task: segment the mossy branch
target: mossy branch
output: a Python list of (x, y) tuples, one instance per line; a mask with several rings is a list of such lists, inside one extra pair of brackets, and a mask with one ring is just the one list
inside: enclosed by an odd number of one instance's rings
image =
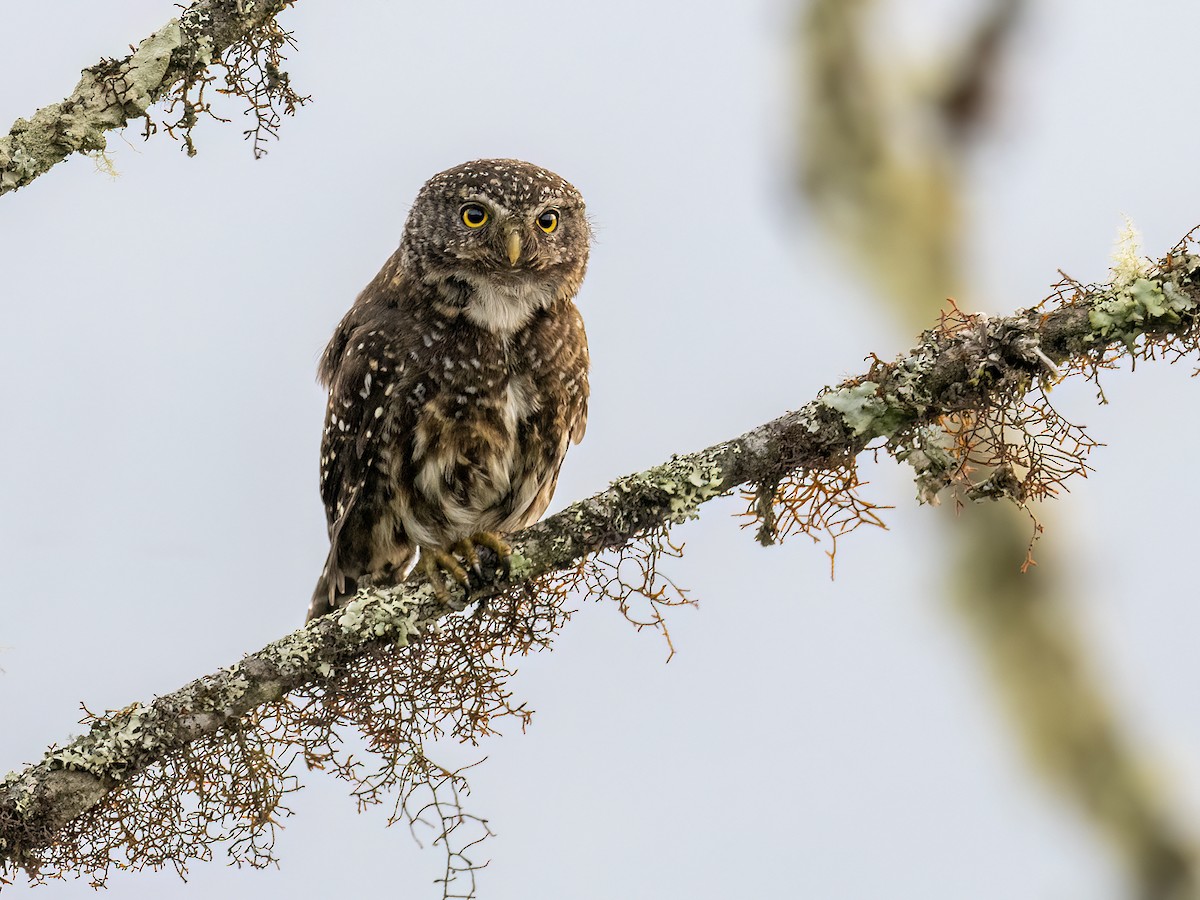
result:
[(181, 119), (166, 126), (169, 131), (181, 130), (189, 152), (195, 152), (188, 136), (199, 112), (208, 112), (202, 89), (212, 79), (207, 70), (216, 63), (224, 66), (228, 74), (225, 91), (248, 99), (259, 126), (246, 133), (254, 138), (258, 153), (261, 129), (272, 133), (279, 120), (272, 103), (281, 103), (288, 112), (304, 99), (292, 93), (285, 74), (277, 70), (279, 47), (291, 40), (275, 23), (275, 17), (296, 0), (198, 0), (119, 60), (105, 59), (86, 69), (70, 97), (37, 111), (29, 120), (18, 118), (7, 135), (0, 137), (0, 195), (23, 187), (74, 153), (105, 150), (106, 132), (126, 126), (132, 119), (147, 118), (147, 135), (156, 129), (147, 117), (149, 106), (164, 99), (182, 107)]
[[(229, 778), (245, 841), (270, 824), (285, 789), (288, 760), (298, 752), (314, 767), (333, 759), (332, 727), (347, 721), (363, 730), (385, 762), (379, 773), (366, 778), (335, 762), (335, 771), (355, 781), (360, 802), (372, 802), (385, 787), (411, 791), (412, 779), (455, 779), (425, 759), (420, 742), (442, 732), (445, 716), (454, 719), (449, 732), (468, 741), (488, 732), (496, 715), (529, 716), (502, 688), (506, 655), (543, 647), (564, 619), (544, 599), (573, 587), (613, 584), (611, 572), (582, 576), (584, 562), (600, 552), (640, 542), (644, 585), (632, 588), (655, 606), (645, 625), (656, 625), (663, 592), (652, 588), (654, 562), (672, 547), (663, 538), (669, 526), (695, 517), (701, 504), (746, 485), (768, 498), (752, 497), (751, 513), (764, 523), (760, 538), (809, 530), (814, 517), (836, 522), (838, 508), (873, 519), (873, 506), (835, 498), (856, 488), (855, 458), (867, 448), (880, 448), (913, 464), (922, 496), (932, 499), (943, 486), (967, 483), (963, 496), (1025, 500), (1048, 493), (1068, 472), (1080, 470), (1078, 434), (1062, 428), (1045, 430), (1052, 454), (1073, 461), (1058, 469), (1030, 456), (1017, 472), (999, 445), (1015, 423), (1045, 422), (1044, 390), (1064, 372), (1088, 375), (1124, 356), (1154, 357), (1165, 349), (1180, 354), (1197, 351), (1200, 261), (1184, 241), (1155, 266), (1127, 261), (1106, 287), (1065, 284), (1042, 306), (1004, 318), (951, 313), (910, 352), (822, 393), (807, 405), (730, 440), (615, 481), (609, 489), (513, 536), (514, 555), (507, 575), (488, 569), (484, 587), (445, 606), (422, 581), (360, 594), (349, 605), (176, 692), (94, 719), (89, 732), (0, 781), (0, 881), (20, 869), (37, 878), (46, 867), (107, 869), (113, 847), (134, 831), (125, 822), (106, 843), (93, 833), (123, 816), (145, 815), (145, 800), (127, 796), (146, 772), (170, 770), (151, 785), (167, 814), (186, 819), (178, 796), (197, 790), (200, 804), (212, 803), (218, 781)], [(142, 848), (125, 849), (138, 864), (165, 864)], [(1006, 414), (984, 442), (980, 430), (998, 410)], [(179, 852), (200, 856), (197, 845), (213, 840), (202, 832)], [(1042, 419), (1012, 415), (1024, 407), (1042, 411)], [(270, 852), (251, 845), (251, 862)], [(766, 522), (771, 503), (786, 507)], [(979, 446), (991, 454), (979, 468)], [(808, 513), (793, 504), (819, 503)], [(1016, 445), (1030, 447), (1027, 431)], [(972, 484), (971, 471), (987, 476)]]

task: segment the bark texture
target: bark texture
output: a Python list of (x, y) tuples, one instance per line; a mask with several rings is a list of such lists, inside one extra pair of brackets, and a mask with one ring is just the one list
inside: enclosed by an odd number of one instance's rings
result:
[(205, 71), (230, 48), (264, 30), (293, 0), (199, 0), (140, 43), (134, 52), (119, 60), (104, 59), (83, 71), (81, 79), (69, 97), (37, 111), (30, 119), (17, 119), (7, 136), (0, 137), (0, 195), (21, 188), (76, 152), (103, 151), (106, 147), (106, 132), (126, 126), (131, 121), (146, 116), (148, 108), (182, 85), (197, 83)]

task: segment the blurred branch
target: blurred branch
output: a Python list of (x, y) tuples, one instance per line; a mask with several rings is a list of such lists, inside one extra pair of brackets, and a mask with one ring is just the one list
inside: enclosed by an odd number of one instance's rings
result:
[(1197, 895), (1192, 846), (1156, 790), (1156, 778), (1148, 776), (1135, 745), (1113, 713), (1101, 680), (1096, 678), (1072, 621), (1073, 607), (1058, 600), (1047, 601), (1047, 595), (1066, 593), (1043, 567), (1023, 575), (1007, 561), (1022, 550), (1022, 537), (1014, 528), (964, 528), (958, 568), (973, 571), (975, 582), (988, 584), (984, 597), (965, 590), (956, 598), (960, 611), (989, 644), (986, 660), (1005, 699), (1022, 717), (1027, 750), (1041, 771), (1099, 825), (1129, 871), (1133, 887), (1127, 895), (1142, 900), (1193, 900)]
[[(803, 65), (799, 183), (826, 228), (878, 290), (882, 305), (910, 326), (927, 321), (944, 295), (963, 298), (969, 229), (963, 212), (965, 153), (981, 133), (1003, 65), (1004, 48), (1013, 35), (1024, 0), (987, 0), (977, 21), (939, 61), (920, 65), (938, 77), (914, 79), (911, 65), (897, 59), (895, 40), (870, 44), (874, 0), (808, 0), (797, 50)], [(1134, 743), (1116, 718), (1090, 663), (1087, 644), (1073, 620), (1072, 583), (1062, 559), (1029, 574), (1015, 570), (1010, 560), (1028, 541), (1029, 522), (1009, 504), (975, 509), (959, 518), (935, 551), (956, 556), (956, 564), (927, 561), (951, 574), (945, 584), (1005, 699), (1011, 722), (1034, 763), (1115, 848), (1133, 879), (1137, 896), (1159, 900), (1196, 895), (1194, 853), (1140, 767)], [(986, 453), (972, 460), (980, 479), (968, 496), (1004, 489), (1015, 466)], [(1037, 414), (1009, 419), (1000, 426), (1042, 435), (1048, 430), (1068, 435), (1061, 422)]]
[[(277, 25), (274, 18), (296, 0), (197, 0), (120, 60), (105, 59), (82, 71), (82, 78), (68, 98), (37, 111), (30, 120), (17, 119), (7, 136), (0, 137), (0, 195), (23, 187), (75, 152), (104, 152), (106, 144), (105, 132), (126, 126), (133, 119), (146, 118), (149, 107), (160, 100), (171, 100), (170, 108), (183, 107), (179, 119), (165, 126), (170, 133), (180, 132), (190, 154), (195, 152), (189, 136), (198, 114), (210, 112), (203, 91), (213, 79), (208, 70), (215, 64), (224, 66), (228, 74), (223, 91), (247, 98), (258, 124), (246, 134), (256, 139), (256, 153), (261, 152), (259, 131), (278, 125), (277, 103), (287, 112), (305, 100), (292, 92), (285, 73), (278, 71), (279, 48), (290, 43), (290, 36)], [(147, 136), (156, 129), (147, 117)]]
[[(1051, 303), (1007, 317), (948, 315), (911, 352), (888, 364), (877, 359), (865, 374), (826, 391), (803, 407), (731, 440), (618, 480), (609, 489), (513, 536), (514, 554), (507, 574), (490, 567), (483, 587), (444, 606), (423, 581), (362, 593), (349, 605), (174, 693), (94, 719), (89, 731), (0, 782), (0, 876), (21, 870), (38, 879), (46, 868), (107, 870), (117, 846), (136, 864), (161, 865), (185, 855), (202, 856), (214, 839), (210, 820), (234, 818), (258, 865), (271, 856), (253, 837), (273, 825), (290, 763), (299, 754), (312, 766), (330, 765), (338, 739), (333, 726), (355, 724), (386, 762), (372, 777), (354, 774), (357, 762), (338, 763), (334, 769), (355, 782), (360, 802), (374, 802), (382, 786), (412, 786), (393, 771), (401, 766), (439, 784), (457, 777), (429, 765), (420, 742), (441, 735), (444, 715), (456, 715), (453, 733), (469, 741), (488, 731), (490, 716), (529, 713), (510, 704), (503, 688), (503, 654), (544, 647), (563, 617), (539, 599), (565, 592), (553, 573), (574, 573), (577, 588), (584, 561), (601, 551), (642, 542), (641, 583), (630, 588), (654, 604), (663, 602), (652, 572), (668, 527), (695, 517), (701, 504), (747, 484), (767, 499), (752, 506), (768, 531), (787, 520), (804, 530), (829, 509), (829, 490), (853, 491), (855, 458), (866, 449), (884, 450), (912, 464), (928, 497), (948, 483), (970, 488), (971, 454), (983, 447), (980, 426), (992, 416), (1044, 403), (1045, 386), (1062, 372), (1087, 377), (1125, 357), (1151, 358), (1200, 350), (1200, 259), (1185, 242), (1151, 270), (1129, 262), (1108, 287), (1060, 286)], [(980, 488), (971, 496), (1008, 497), (1022, 504), (1062, 479), (1033, 461), (1026, 476)], [(817, 511), (798, 508), (802, 493), (779, 485), (815, 475), (826, 489)], [(583, 588), (626, 602), (629, 591), (612, 592), (613, 575), (602, 573), (582, 580)], [(956, 422), (960, 454), (939, 448), (933, 434)], [(1075, 452), (1041, 434), (1030, 437), (1041, 453)], [(477, 644), (479, 628), (491, 629), (485, 645)]]
[(940, 125), (931, 130), (938, 104), (912, 91), (903, 92), (904, 77), (882, 77), (876, 55), (864, 44), (863, 31), (874, 0), (815, 0), (807, 5), (798, 44), (804, 100), (797, 113), (801, 138), (797, 182), (830, 232), (847, 248), (871, 247), (870, 254), (856, 254), (857, 268), (882, 295), (899, 304), (901, 312), (921, 310), (918, 321), (927, 321), (931, 299), (960, 295), (960, 262), (956, 240), (963, 224), (956, 179), (956, 160), (941, 140)]
[(974, 137), (987, 119), (996, 83), (1002, 68), (1002, 56), (1020, 18), (1025, 0), (992, 0), (991, 5), (964, 46), (956, 64), (943, 80), (938, 103), (942, 119), (956, 137), (963, 139)]

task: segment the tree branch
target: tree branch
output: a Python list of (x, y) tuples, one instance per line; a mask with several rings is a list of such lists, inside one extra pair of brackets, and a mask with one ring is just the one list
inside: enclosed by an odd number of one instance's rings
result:
[[(74, 153), (106, 149), (105, 132), (126, 126), (133, 119), (146, 117), (149, 105), (173, 95), (184, 103), (183, 118), (176, 124), (188, 132), (197, 112), (208, 110), (199, 96), (189, 97), (190, 88), (204, 84), (207, 69), (235, 47), (247, 42), (253, 54), (264, 48), (262, 38), (280, 34), (273, 18), (296, 0), (198, 0), (143, 41), (132, 53), (120, 60), (104, 59), (82, 72), (82, 77), (69, 98), (37, 111), (30, 120), (17, 119), (7, 136), (0, 137), (0, 195), (23, 187)], [(252, 97), (262, 92), (258, 85), (240, 86), (235, 80), (230, 92)]]
[[(1043, 306), (1007, 317), (950, 314), (911, 351), (890, 364), (876, 360), (867, 373), (826, 391), (803, 407), (737, 437), (614, 482), (607, 490), (513, 536), (511, 568), (506, 575), (489, 566), (487, 585), (468, 596), (457, 591), (449, 607), (439, 602), (424, 581), (362, 593), (347, 606), (245, 657), (242, 661), (144, 705), (139, 703), (94, 721), (88, 733), (48, 752), (40, 763), (9, 774), (0, 784), (0, 876), (22, 869), (37, 878), (52, 846), (61, 848), (62, 830), (83, 814), (112, 805), (114, 793), (193, 745), (228, 734), (244, 741), (264, 708), (277, 717), (292, 692), (337, 694), (338, 677), (362, 674), (362, 660), (392, 648), (418, 648), (473, 602), (544, 588), (547, 574), (578, 569), (582, 560), (607, 549), (619, 548), (695, 517), (700, 505), (746, 484), (769, 498), (751, 503), (761, 521), (770, 507), (791, 502), (780, 486), (790, 479), (853, 472), (856, 456), (873, 446), (912, 463), (927, 499), (942, 485), (965, 485), (967, 495), (1025, 500), (1051, 492), (1058, 480), (1035, 464), (1018, 473), (996, 448), (981, 482), (971, 440), (996, 411), (1011, 411), (1064, 372), (1089, 376), (1123, 356), (1152, 357), (1165, 349), (1180, 355), (1198, 350), (1200, 297), (1200, 259), (1185, 240), (1153, 269), (1128, 257), (1114, 273), (1113, 285), (1087, 288), (1065, 282)], [(960, 447), (938, 450), (930, 429), (959, 435)], [(278, 790), (255, 816), (254, 828), (263, 826), (278, 803)], [(804, 531), (818, 512), (791, 509), (786, 510)], [(487, 732), (487, 712), (471, 712), (485, 722), (472, 721), (468, 735)], [(995, 442), (1013, 420), (1004, 418), (988, 440)], [(334, 713), (367, 727), (340, 705)], [(509, 628), (509, 622), (496, 615), (496, 630)], [(203, 792), (208, 783), (178, 787)], [(458, 672), (476, 661), (457, 659)]]

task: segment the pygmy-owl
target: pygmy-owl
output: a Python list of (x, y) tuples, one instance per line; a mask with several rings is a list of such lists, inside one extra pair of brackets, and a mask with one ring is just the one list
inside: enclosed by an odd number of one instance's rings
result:
[(491, 159), (465, 163), (434, 176), (419, 190), (398, 248), (344, 316), (322, 356), (318, 375), (330, 392), (321, 451), (320, 482), (331, 546), (308, 612), (309, 620), (339, 607), (362, 586), (393, 583), (416, 563), (443, 590), (442, 572), (465, 582), (466, 567), (477, 563), (476, 545), (507, 553), (501, 536), (535, 522), (548, 507), (568, 445), (583, 438), (587, 416), (589, 358), (583, 322), (573, 300), (582, 285), (591, 234), (580, 192), (556, 174), (519, 160)]

